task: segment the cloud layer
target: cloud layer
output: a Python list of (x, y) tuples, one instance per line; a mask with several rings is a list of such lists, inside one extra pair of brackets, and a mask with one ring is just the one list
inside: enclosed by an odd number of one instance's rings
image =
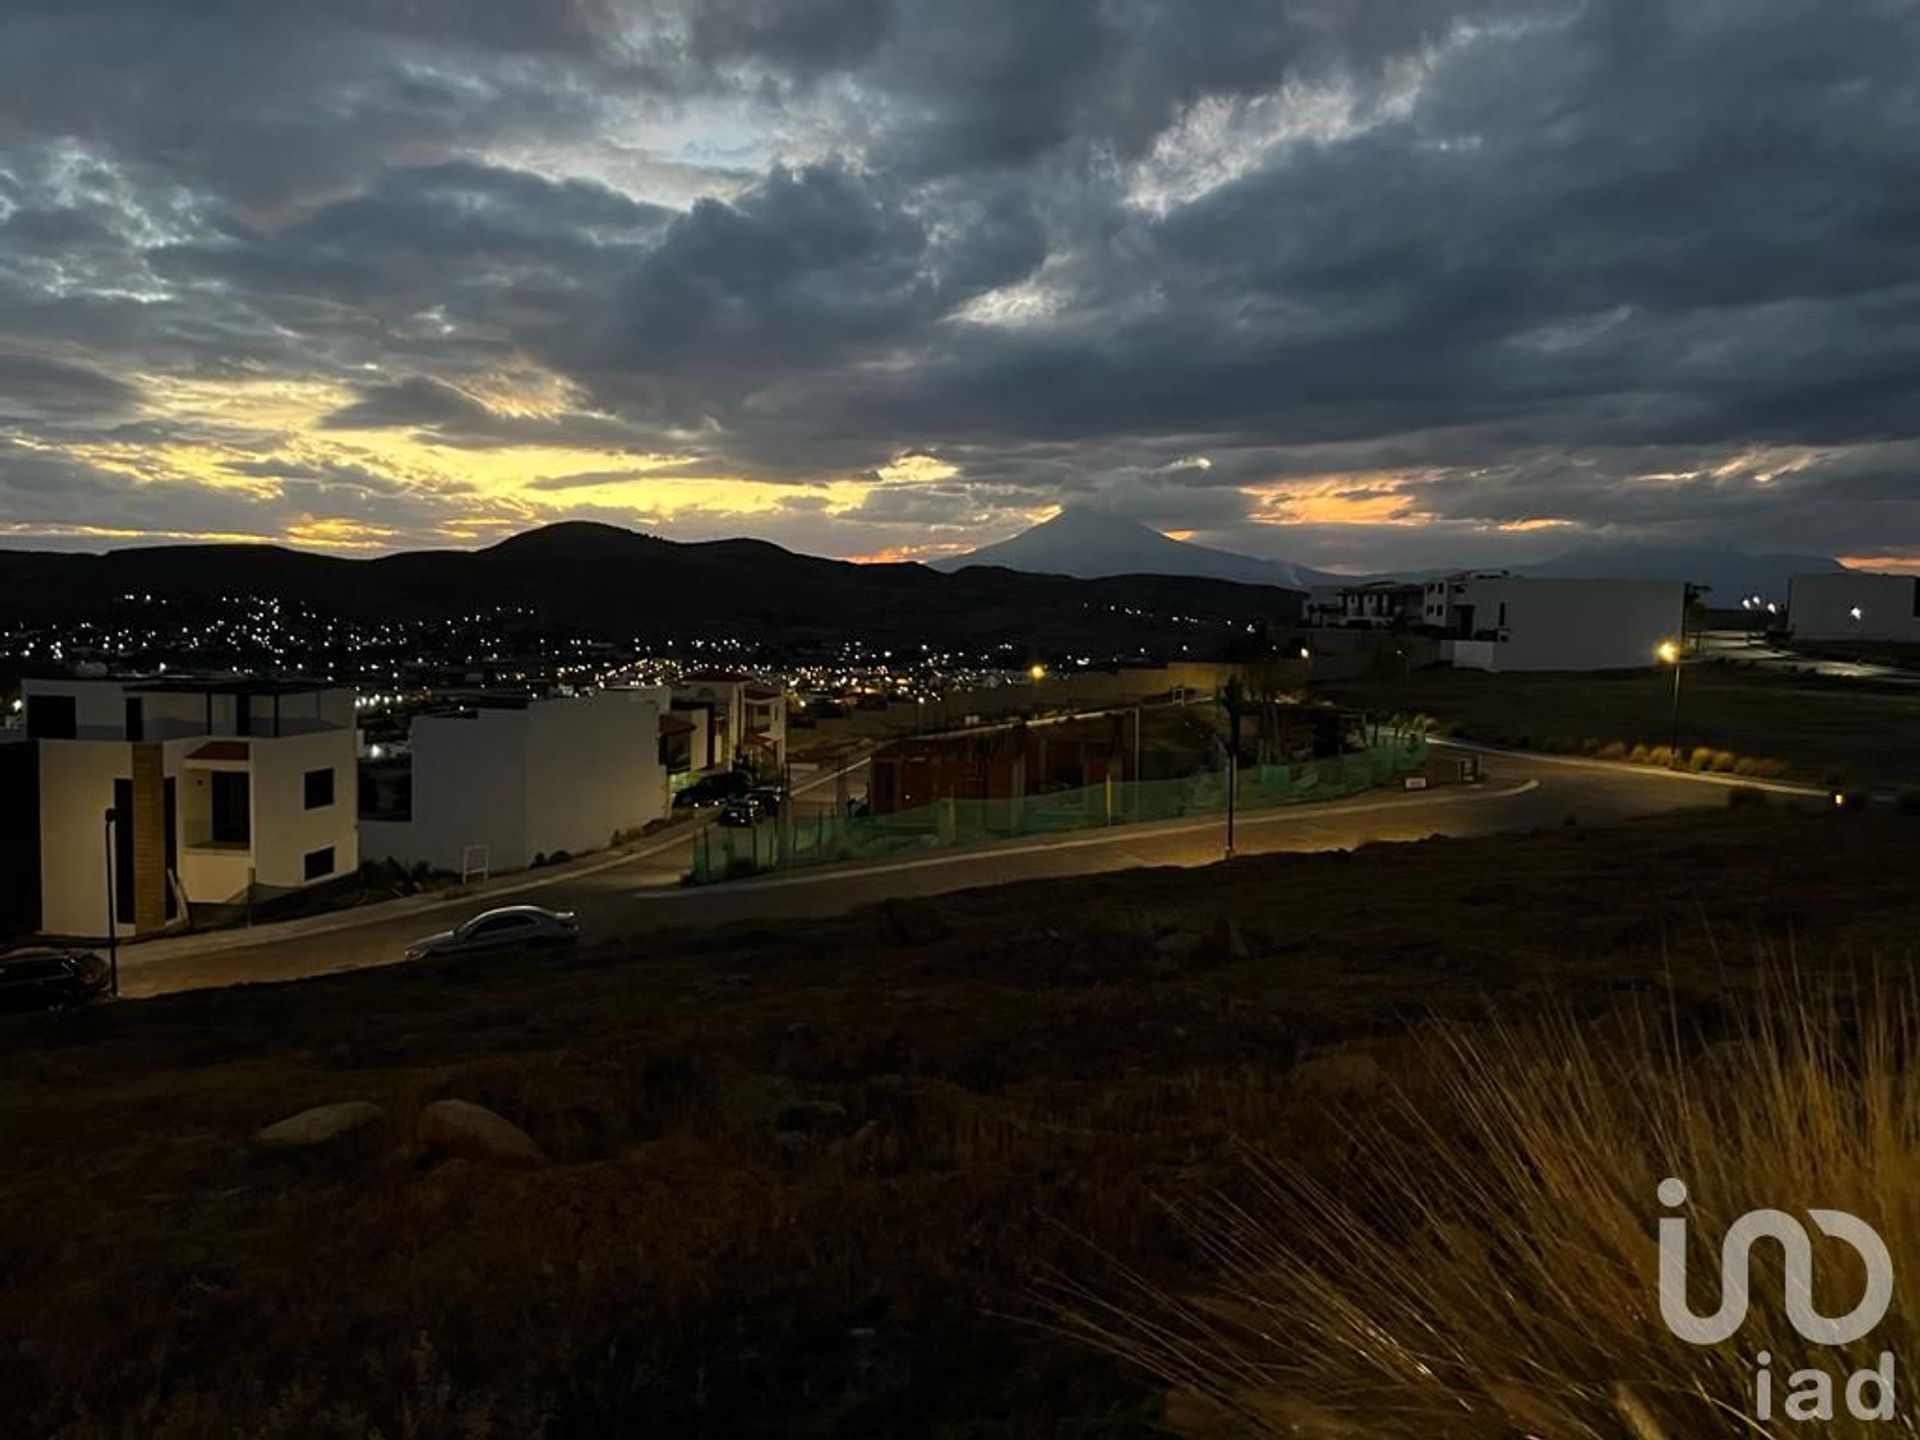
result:
[(1352, 568), (1530, 558), (1602, 535), (1920, 563), (1920, 12), (1906, 0), (1348, 0), (656, 0), (296, 4), (289, 0), (23, 0), (0, 47), (0, 543), (100, 544), (177, 535), (265, 536), (346, 548), (472, 542), (546, 519), (590, 514), (686, 537), (751, 532), (826, 554), (934, 554), (1000, 537), (1064, 502), (1093, 498), (1219, 546)]

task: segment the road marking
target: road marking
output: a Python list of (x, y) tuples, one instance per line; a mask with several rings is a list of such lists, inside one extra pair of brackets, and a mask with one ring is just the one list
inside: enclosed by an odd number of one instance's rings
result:
[[(946, 852), (938, 855), (876, 865), (815, 866), (781, 877), (633, 892), (635, 900), (675, 900), (715, 894), (740, 893), (866, 877), (944, 866), (1202, 833), (1224, 833), (1224, 813), (1204, 821), (1146, 831), (1130, 826), (1118, 826), (1087, 836), (1053, 842)], [(1530, 779), (1501, 791), (1426, 792), (1425, 800), (1394, 799), (1363, 802), (1337, 802), (1322, 806), (1241, 813), (1235, 822), (1239, 830), (1290, 820), (1311, 823), (1327, 816), (1424, 807), (1430, 805), (1515, 798), (1540, 788), (1540, 780)]]

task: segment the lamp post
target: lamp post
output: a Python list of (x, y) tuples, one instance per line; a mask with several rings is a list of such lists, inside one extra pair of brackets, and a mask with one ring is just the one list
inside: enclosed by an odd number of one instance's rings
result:
[(1664, 640), (1656, 649), (1655, 654), (1660, 661), (1671, 666), (1673, 671), (1673, 681), (1670, 716), (1670, 768), (1679, 768), (1679, 738), (1681, 686), (1683, 652), (1680, 645), (1672, 640)]
[(110, 807), (104, 811), (103, 821), (106, 885), (106, 931), (109, 953), (109, 992), (117, 998), (118, 992), (116, 888), (114, 830), (117, 820), (116, 810)]

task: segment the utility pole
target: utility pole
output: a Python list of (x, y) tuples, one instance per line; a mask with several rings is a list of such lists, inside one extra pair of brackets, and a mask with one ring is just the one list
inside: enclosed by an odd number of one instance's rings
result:
[(1235, 852), (1235, 826), (1237, 799), (1237, 771), (1240, 742), (1239, 721), (1243, 686), (1237, 673), (1228, 680), (1225, 691), (1228, 714), (1226, 833), (1224, 858), (1232, 858)]
[(1141, 805), (1143, 798), (1141, 764), (1141, 742), (1142, 708), (1140, 704), (1136, 703), (1133, 716), (1133, 750), (1131, 776), (1134, 785), (1132, 812), (1133, 817), (1136, 821), (1140, 818)]

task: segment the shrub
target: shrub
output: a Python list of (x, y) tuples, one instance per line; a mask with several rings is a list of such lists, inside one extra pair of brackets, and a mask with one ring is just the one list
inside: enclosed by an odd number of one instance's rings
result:
[(1712, 768), (1716, 753), (1712, 747), (1702, 746), (1694, 748), (1688, 756), (1686, 762), (1689, 769), (1698, 772), (1708, 771)]
[(1618, 741), (1611, 741), (1599, 747), (1594, 753), (1595, 757), (1605, 760), (1623, 760), (1628, 758), (1629, 753), (1625, 743)]
[(1733, 752), (1725, 750), (1716, 750), (1712, 755), (1711, 768), (1714, 773), (1726, 774), (1734, 772), (1738, 762), (1738, 758)]
[(1643, 743), (1636, 743), (1632, 748), (1628, 756), (1631, 763), (1642, 765), (1652, 763), (1652, 751)]
[(1670, 747), (1663, 745), (1658, 745), (1648, 750), (1646, 760), (1649, 765), (1666, 768), (1674, 765), (1675, 753)]
[[(1217, 1271), (1205, 1294), (1176, 1296), (1134, 1279), (1114, 1297), (1074, 1291), (1066, 1322), (1173, 1386), (1178, 1407), (1239, 1434), (1395, 1440), (1504, 1440), (1517, 1435), (1665, 1440), (1734, 1432), (1783, 1437), (1796, 1428), (1738, 1424), (1753, 1413), (1753, 1354), (1763, 1349), (1835, 1372), (1870, 1364), (1881, 1349), (1911, 1355), (1912, 1328), (1897, 1306), (1869, 1339), (1840, 1352), (1811, 1347), (1788, 1325), (1777, 1268), (1766, 1268), (1738, 1343), (1694, 1347), (1660, 1324), (1654, 1231), (1663, 1179), (1683, 1181), (1695, 1268), (1710, 1271), (1731, 1221), (1751, 1209), (1835, 1207), (1864, 1218), (1890, 1246), (1896, 1276), (1920, 1266), (1920, 1210), (1911, 1137), (1920, 1132), (1920, 1021), (1909, 987), (1896, 994), (1827, 999), (1779, 993), (1732, 1004), (1730, 1038), (1702, 1047), (1658, 1008), (1624, 1011), (1600, 1023), (1566, 1014), (1537, 1027), (1446, 1028), (1431, 1036), (1404, 1093), (1344, 1124), (1354, 1151), (1335, 1180), (1306, 1178), (1283, 1149), (1251, 1161), (1250, 1196), (1172, 1204), (1175, 1218)], [(1839, 1418), (1804, 1433), (1863, 1440), (1886, 1427), (1849, 1419), (1842, 1403)], [(1842, 1311), (1858, 1294), (1857, 1265), (1823, 1310)]]

